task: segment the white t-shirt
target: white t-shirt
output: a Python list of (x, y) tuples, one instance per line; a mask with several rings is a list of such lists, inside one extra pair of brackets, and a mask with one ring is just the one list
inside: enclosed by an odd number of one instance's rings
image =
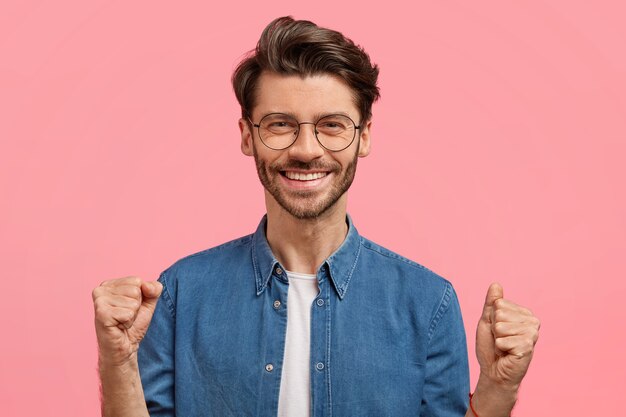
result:
[(311, 306), (319, 291), (316, 275), (298, 273), (287, 271), (289, 283), (287, 302), (287, 326), (285, 352), (281, 379), (278, 410), (278, 417), (305, 417), (310, 416), (310, 318)]

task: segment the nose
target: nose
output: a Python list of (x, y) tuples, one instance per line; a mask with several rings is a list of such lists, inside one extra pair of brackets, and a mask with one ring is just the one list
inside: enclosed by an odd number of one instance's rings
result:
[(318, 141), (314, 131), (315, 127), (314, 123), (308, 122), (304, 122), (300, 124), (296, 141), (288, 149), (290, 157), (301, 161), (310, 161), (321, 157), (324, 153), (324, 149)]

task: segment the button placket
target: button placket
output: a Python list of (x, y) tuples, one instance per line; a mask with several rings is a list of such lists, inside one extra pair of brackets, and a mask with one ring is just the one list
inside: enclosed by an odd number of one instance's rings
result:
[(310, 352), (311, 358), (311, 376), (310, 376), (312, 396), (312, 415), (326, 415), (330, 403), (329, 380), (330, 373), (329, 352), (331, 342), (329, 338), (331, 334), (331, 314), (329, 292), (333, 291), (330, 285), (328, 269), (323, 267), (318, 273), (318, 282), (320, 291), (312, 306), (311, 313), (311, 331), (310, 338), (311, 348)]
[(280, 384), (282, 372), (285, 344), (285, 338), (287, 322), (288, 287), (285, 272), (276, 261), (268, 271), (270, 275), (270, 280), (263, 293), (260, 294), (263, 312), (260, 323), (263, 327), (262, 343), (264, 347), (259, 361), (255, 366), (263, 383), (258, 385), (258, 409), (269, 410), (275, 408), (278, 402), (279, 391), (275, 388)]

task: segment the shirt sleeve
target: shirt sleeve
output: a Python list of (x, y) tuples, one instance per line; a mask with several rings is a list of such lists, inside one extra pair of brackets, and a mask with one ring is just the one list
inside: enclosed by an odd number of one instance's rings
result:
[(175, 417), (174, 398), (174, 345), (175, 323), (175, 304), (172, 297), (172, 288), (165, 271), (161, 274), (159, 281), (164, 286), (148, 330), (144, 338), (140, 343), (138, 354), (139, 369), (147, 407), (151, 417)]
[(429, 333), (429, 345), (426, 364), (425, 382), (420, 417), (461, 417), (465, 415), (468, 405), (469, 381), (469, 372), (465, 331), (460, 308), (456, 294), (451, 284), (446, 281), (444, 293), (439, 306), (431, 322)]

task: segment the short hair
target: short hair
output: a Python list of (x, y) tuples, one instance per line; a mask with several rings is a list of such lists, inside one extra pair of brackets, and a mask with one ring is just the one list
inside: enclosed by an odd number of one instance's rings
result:
[(263, 31), (255, 49), (249, 52), (243, 60), (239, 63), (232, 76), (232, 84), (244, 118), (249, 117), (256, 103), (256, 90), (259, 77), (265, 71), (273, 72), (278, 74), (307, 76), (322, 74), (328, 74), (336, 76), (343, 80), (351, 89), (361, 117), (360, 123), (370, 119), (372, 105), (380, 96), (377, 80), (379, 71), (378, 66), (371, 63), (369, 56), (363, 49), (338, 31), (320, 27), (312, 22), (304, 20), (294, 20), (290, 15), (273, 20)]

